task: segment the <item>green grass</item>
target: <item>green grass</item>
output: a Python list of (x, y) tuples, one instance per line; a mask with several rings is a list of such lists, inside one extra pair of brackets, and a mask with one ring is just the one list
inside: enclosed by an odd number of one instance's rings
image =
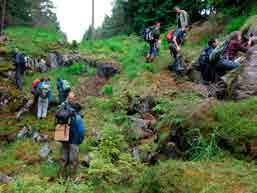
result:
[(144, 55), (147, 51), (146, 43), (139, 39), (139, 37), (133, 36), (120, 36), (114, 37), (106, 40), (90, 41), (84, 41), (80, 46), (80, 50), (88, 54), (92, 54), (101, 60), (105, 60), (116, 61), (120, 63), (121, 71), (124, 74), (130, 79), (133, 79), (138, 76), (141, 72), (146, 71), (154, 72), (156, 67), (159, 63), (149, 64), (145, 63)]
[(13, 40), (8, 44), (8, 48), (11, 52), (12, 49), (16, 47), (23, 51), (25, 54), (35, 56), (44, 56), (50, 51), (48, 50), (53, 50), (57, 49), (60, 50), (63, 48), (56, 42), (64, 40), (64, 36), (59, 32), (54, 31), (49, 29), (41, 28), (37, 28), (25, 27), (19, 26), (21, 27), (14, 27), (8, 28), (4, 31), (10, 39), (11, 40)]

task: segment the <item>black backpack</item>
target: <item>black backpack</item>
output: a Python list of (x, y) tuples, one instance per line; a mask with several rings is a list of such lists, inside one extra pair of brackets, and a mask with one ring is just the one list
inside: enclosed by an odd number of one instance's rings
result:
[(149, 28), (146, 28), (143, 33), (143, 39), (147, 42), (149, 42), (153, 40), (154, 38), (153, 30), (150, 26)]
[(70, 105), (67, 104), (63, 104), (59, 106), (56, 112), (55, 119), (56, 117), (56, 123), (59, 124), (70, 124), (70, 123), (72, 119), (75, 115), (75, 110), (68, 106)]

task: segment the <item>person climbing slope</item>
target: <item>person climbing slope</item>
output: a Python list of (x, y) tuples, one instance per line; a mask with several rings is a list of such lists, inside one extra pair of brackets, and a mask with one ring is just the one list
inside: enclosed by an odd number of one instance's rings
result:
[(190, 23), (190, 20), (189, 15), (186, 11), (181, 9), (179, 6), (175, 6), (174, 9), (175, 10), (177, 14), (176, 17), (176, 21), (177, 25), (176, 27), (177, 29), (189, 27)]
[(50, 80), (49, 78), (45, 78), (38, 84), (37, 89), (38, 95), (37, 110), (37, 118), (40, 119), (46, 118), (49, 104), (51, 99), (51, 89)]
[[(65, 177), (65, 173), (67, 169), (69, 169), (68, 174), (68, 176), (73, 177), (75, 177), (77, 169), (78, 164), (79, 146), (82, 142), (83, 142), (85, 133), (85, 129), (83, 121), (82, 116), (80, 112), (82, 108), (80, 104), (78, 102), (77, 104), (77, 99), (75, 94), (74, 92), (70, 92), (68, 96), (66, 101), (58, 107), (56, 114), (57, 123), (60, 124), (68, 124), (69, 126), (69, 136), (67, 141), (62, 141), (61, 154), (61, 167), (59, 172), (59, 176), (61, 177)], [(66, 116), (62, 116), (65, 115), (66, 113)]]
[(62, 104), (67, 98), (71, 89), (70, 83), (66, 80), (61, 80), (63, 79), (58, 78), (56, 84), (58, 92), (59, 100), (59, 104)]
[(185, 67), (182, 60), (181, 52), (181, 47), (183, 43), (185, 34), (188, 29), (188, 27), (184, 27), (186, 28), (178, 29), (176, 31), (172, 31), (168, 33), (167, 37), (168, 45), (169, 43), (170, 54), (173, 55), (175, 61), (174, 64), (170, 65), (169, 67), (171, 71), (175, 71), (176, 73), (180, 73), (184, 71), (185, 69)]
[(215, 82), (216, 78), (216, 76), (215, 65), (212, 65), (209, 60), (209, 57), (210, 55), (217, 46), (219, 42), (218, 41), (218, 40), (214, 38), (210, 38), (208, 42), (208, 47), (204, 49), (203, 50), (198, 60), (199, 65), (199, 69), (201, 73), (204, 85), (205, 84), (207, 84)]
[(239, 51), (246, 53), (250, 47), (251, 46), (252, 38), (249, 38), (249, 41), (245, 44), (242, 40), (242, 35), (240, 31), (237, 31), (232, 34), (228, 40), (226, 40), (221, 44), (216, 47), (210, 55), (210, 62), (212, 62), (215, 66), (217, 73), (221, 76), (225, 75), (227, 71), (230, 71), (240, 66), (240, 64), (236, 59), (237, 55)]
[(144, 35), (144, 39), (149, 45), (149, 51), (146, 57), (146, 61), (149, 62), (153, 62), (157, 55), (158, 49), (158, 44), (160, 37), (160, 26), (161, 26), (160, 22), (157, 22), (155, 25), (150, 27), (145, 30)]
[(22, 76), (24, 73), (26, 68), (26, 64), (25, 55), (18, 50), (18, 48), (15, 48), (13, 56), (13, 62), (15, 66), (15, 73), (16, 85), (19, 90), (22, 90), (23, 89)]

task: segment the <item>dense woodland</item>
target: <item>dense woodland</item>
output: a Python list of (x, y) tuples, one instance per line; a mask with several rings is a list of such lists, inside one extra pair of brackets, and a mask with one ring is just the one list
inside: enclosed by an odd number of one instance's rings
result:
[(35, 26), (50, 27), (58, 28), (58, 24), (56, 15), (53, 11), (54, 6), (51, 0), (6, 0), (1, 1), (1, 5), (2, 15), (4, 9), (4, 16), (1, 22), (3, 23), (4, 21), (4, 27), (15, 25), (24, 25)]

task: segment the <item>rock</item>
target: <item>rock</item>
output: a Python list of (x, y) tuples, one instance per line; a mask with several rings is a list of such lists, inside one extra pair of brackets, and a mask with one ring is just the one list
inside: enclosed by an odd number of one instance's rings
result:
[(98, 130), (94, 128), (93, 127), (91, 134), (91, 136), (95, 138), (96, 140), (100, 140), (101, 136), (100, 132)]
[(91, 160), (92, 162), (92, 156), (91, 158), (90, 154), (88, 154), (84, 156), (82, 162), (81, 160), (81, 164), (84, 168), (85, 167), (89, 168), (90, 166)]
[(50, 153), (51, 153), (51, 149), (49, 145), (50, 144), (45, 144), (40, 150), (39, 155), (41, 159), (43, 159), (47, 158)]
[(28, 100), (26, 104), (22, 107), (20, 109), (17, 113), (16, 111), (16, 119), (19, 120), (20, 120), (23, 114), (27, 112), (29, 112), (29, 111), (33, 105), (34, 104), (34, 100), (33, 99), (29, 99), (31, 100)]
[(136, 147), (135, 146), (132, 150), (132, 155), (134, 159), (140, 161), (140, 153), (138, 148)]
[(26, 127), (27, 126), (24, 127), (19, 131), (17, 135), (17, 139), (22, 139), (23, 138), (30, 137), (31, 136), (32, 128), (30, 126)]
[(230, 96), (234, 99), (244, 99), (251, 96), (257, 95), (257, 46), (254, 46), (248, 53), (248, 55), (246, 59), (242, 64), (238, 70), (229, 73), (222, 79), (226, 82), (228, 90), (227, 91), (229, 95)]
[(57, 68), (59, 65), (58, 61), (58, 57), (55, 53), (51, 53), (48, 55), (47, 64), (50, 68)]
[(7, 184), (11, 183), (12, 179), (12, 178), (6, 175), (0, 173), (0, 184)]
[(149, 128), (150, 124), (149, 120), (146, 120), (134, 117), (129, 117), (133, 122), (133, 127), (136, 128), (142, 129), (145, 130)]
[(119, 69), (112, 64), (107, 64), (109, 63), (103, 64), (99, 63), (101, 64), (97, 64), (96, 66), (98, 75), (101, 77), (106, 77), (104, 78), (108, 79), (116, 75), (119, 71)]
[(138, 113), (142, 114), (147, 113), (151, 113), (152, 109), (155, 105), (155, 102), (154, 97), (150, 96), (149, 96), (142, 98), (138, 97), (132, 98), (129, 99), (129, 103), (128, 114), (131, 115)]
[(32, 138), (34, 141), (40, 143), (49, 141), (48, 140), (48, 135), (42, 134), (38, 132), (34, 132), (32, 136)]

